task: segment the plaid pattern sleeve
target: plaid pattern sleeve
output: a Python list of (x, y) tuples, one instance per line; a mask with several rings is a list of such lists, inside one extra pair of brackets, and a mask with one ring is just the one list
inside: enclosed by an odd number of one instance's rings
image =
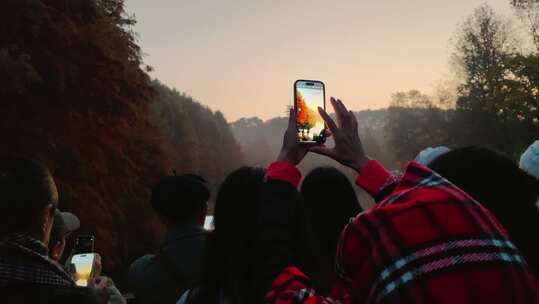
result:
[(403, 176), (395, 186), (393, 191), (374, 207), (360, 214), (344, 229), (337, 251), (337, 267), (340, 278), (329, 297), (318, 296), (310, 285), (308, 278), (296, 269), (287, 269), (279, 275), (267, 297), (269, 303), (453, 303), (539, 303), (539, 293), (536, 280), (524, 258), (511, 241), (504, 229), (488, 210), (454, 185), (418, 163), (411, 162)]
[(4, 287), (15, 286), (26, 283), (33, 284), (40, 284), (60, 286), (75, 286), (75, 283), (69, 274), (64, 271), (62, 267), (47, 256), (47, 247), (41, 242), (29, 236), (20, 234), (11, 234), (3, 237), (0, 241), (0, 287)]
[(398, 181), (398, 177), (389, 173), (379, 162), (375, 160), (371, 160), (361, 171), (356, 180), (356, 184), (362, 188), (367, 192), (374, 198), (377, 203), (385, 199), (385, 197), (393, 191), (395, 185)]

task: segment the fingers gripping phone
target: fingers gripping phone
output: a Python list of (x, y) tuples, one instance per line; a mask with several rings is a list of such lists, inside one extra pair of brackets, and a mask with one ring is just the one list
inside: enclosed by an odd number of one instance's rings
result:
[(300, 143), (311, 144), (322, 144), (326, 141), (325, 130), (325, 123), (318, 111), (318, 107), (325, 109), (325, 87), (324, 82), (312, 80), (297, 80), (294, 84), (294, 106), (298, 136)]
[(84, 286), (84, 287), (88, 286), (88, 280), (93, 277), (94, 268), (95, 254), (91, 253), (87, 253), (83, 254), (77, 254), (72, 257), (71, 262), (73, 268), (73, 276), (77, 285), (80, 286)]

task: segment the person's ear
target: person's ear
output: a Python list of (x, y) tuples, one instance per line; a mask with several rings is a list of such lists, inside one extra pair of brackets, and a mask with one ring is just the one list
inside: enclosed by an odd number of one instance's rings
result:
[(48, 246), (51, 248), (50, 253), (51, 258), (56, 261), (59, 261), (62, 257), (65, 249), (66, 241), (65, 237), (63, 237), (52, 246)]

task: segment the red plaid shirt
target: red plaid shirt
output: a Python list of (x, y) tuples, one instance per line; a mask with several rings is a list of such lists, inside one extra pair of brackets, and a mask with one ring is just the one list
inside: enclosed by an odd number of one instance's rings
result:
[[(457, 187), (419, 163), (411, 162), (400, 179), (391, 175), (376, 161), (371, 161), (357, 178), (357, 184), (381, 201), (376, 206), (360, 214), (343, 230), (337, 250), (336, 265), (340, 277), (328, 297), (317, 295), (308, 278), (297, 268), (292, 266), (285, 269), (278, 275), (266, 297), (267, 302), (280, 304), (295, 303), (323, 304), (340, 303), (539, 303), (539, 293), (536, 281), (522, 256), (509, 239), (506, 232), (490, 212)], [(267, 178), (283, 180), (297, 186), (300, 176), (296, 167), (282, 163), (274, 163), (268, 169)]]

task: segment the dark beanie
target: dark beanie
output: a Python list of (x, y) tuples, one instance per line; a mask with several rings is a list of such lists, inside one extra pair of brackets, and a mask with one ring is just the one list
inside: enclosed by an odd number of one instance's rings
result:
[(154, 210), (160, 215), (175, 219), (185, 219), (194, 216), (200, 209), (206, 205), (210, 195), (206, 180), (197, 175), (191, 174), (179, 174), (177, 175), (163, 177), (157, 185), (153, 188), (152, 193), (151, 202)]

